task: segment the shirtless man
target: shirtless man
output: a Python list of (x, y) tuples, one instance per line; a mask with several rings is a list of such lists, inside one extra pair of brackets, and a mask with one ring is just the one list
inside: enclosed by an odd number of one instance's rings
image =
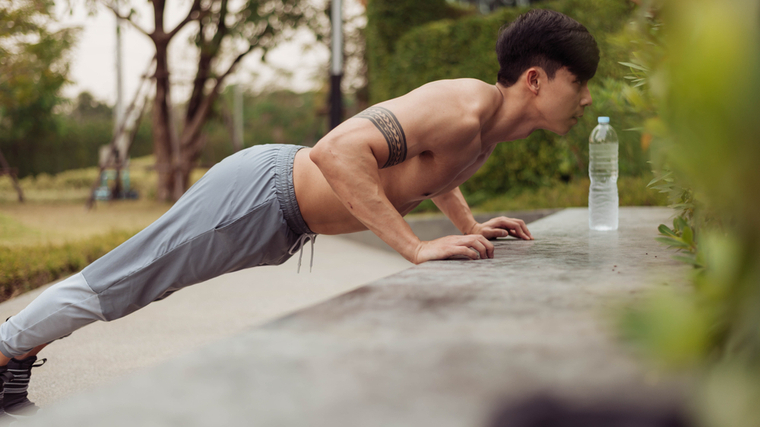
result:
[[(493, 258), (494, 245), (487, 239), (511, 235), (523, 239), (533, 238), (522, 220), (501, 217), (477, 224), (458, 186), (474, 174), (484, 163), (499, 142), (525, 138), (537, 128), (567, 134), (592, 100), (586, 83), (595, 74), (600, 54), (593, 38), (581, 24), (557, 12), (536, 9), (518, 18), (500, 34), (496, 49), (501, 68), (495, 85), (471, 79), (431, 82), (401, 97), (377, 104), (338, 126), (310, 149), (291, 145), (257, 146), (239, 152), (216, 165), (160, 219), (77, 274), (47, 289), (26, 308), (0, 326), (0, 382), (5, 392), (3, 406), (9, 414), (34, 409), (26, 391), (37, 353), (47, 344), (97, 320), (110, 321), (126, 315), (181, 288), (242, 268), (282, 263), (317, 234), (340, 234), (369, 229), (414, 264), (457, 256), (478, 259)], [(422, 242), (402, 218), (424, 199), (432, 199), (463, 234)]]

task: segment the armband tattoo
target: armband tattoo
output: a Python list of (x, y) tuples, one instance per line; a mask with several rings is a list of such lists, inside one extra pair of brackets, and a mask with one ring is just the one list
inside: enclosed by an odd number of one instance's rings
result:
[(390, 111), (382, 107), (374, 106), (363, 111), (355, 116), (357, 118), (365, 118), (371, 121), (383, 135), (388, 145), (389, 151), (389, 157), (383, 168), (391, 167), (402, 162), (406, 159), (407, 151), (407, 145), (404, 131), (394, 114)]

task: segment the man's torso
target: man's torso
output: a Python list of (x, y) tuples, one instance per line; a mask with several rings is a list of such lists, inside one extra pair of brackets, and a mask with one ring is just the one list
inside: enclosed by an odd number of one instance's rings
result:
[[(452, 129), (423, 129), (417, 132), (412, 128), (405, 129), (408, 138), (427, 138), (441, 140), (455, 134), (459, 140), (456, 144), (432, 144), (430, 148), (397, 165), (379, 170), (380, 179), (386, 196), (402, 216), (407, 214), (422, 201), (450, 191), (462, 184), (480, 168), (494, 149), (495, 145), (486, 145), (481, 142), (480, 118), (494, 112), (486, 110), (499, 103), (493, 101), (493, 86), (480, 82), (468, 81), (464, 83), (467, 92), (474, 92), (472, 99), (484, 98), (484, 102), (453, 103), (454, 114), (447, 112), (458, 119), (452, 121)], [(309, 149), (303, 149), (296, 155), (294, 167), (294, 187), (301, 212), (310, 229), (319, 234), (342, 234), (366, 229), (348, 210), (337, 197), (320, 170), (309, 158)], [(391, 110), (400, 111), (415, 108), (414, 91), (406, 96), (381, 104)], [(462, 90), (462, 81), (436, 82), (439, 92)], [(468, 131), (458, 133), (458, 123), (462, 123), (461, 127), (467, 126)], [(400, 114), (399, 119), (403, 124), (404, 118)], [(435, 107), (430, 107), (430, 111), (435, 112)]]

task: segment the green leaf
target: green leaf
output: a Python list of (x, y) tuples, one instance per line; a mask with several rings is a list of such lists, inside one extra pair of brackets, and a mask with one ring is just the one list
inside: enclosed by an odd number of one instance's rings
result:
[(668, 206), (675, 209), (689, 209), (694, 207), (693, 203), (677, 203), (679, 204), (675, 204)]
[(687, 222), (685, 221), (683, 217), (679, 216), (678, 216), (674, 218), (674, 230), (681, 232), (688, 226)]
[(635, 69), (640, 70), (646, 72), (650, 71), (645, 67), (641, 65), (628, 62), (619, 62), (619, 64)]
[(683, 230), (682, 236), (682, 240), (690, 246), (692, 246), (694, 242), (693, 241), (693, 232), (692, 228), (687, 225), (686, 225)]
[(650, 181), (650, 183), (646, 186), (648, 187), (670, 176), (672, 174), (671, 170), (663, 175), (656, 177)]
[(658, 228), (658, 230), (662, 235), (677, 237), (677, 235), (668, 227), (664, 224), (660, 224)]
[(656, 237), (655, 240), (659, 242), (673, 247), (685, 249), (689, 249), (691, 247), (681, 240), (677, 238), (667, 237)]
[(693, 255), (689, 255), (677, 254), (672, 256), (672, 260), (673, 259), (692, 265), (696, 267), (703, 267), (703, 265), (699, 263)]

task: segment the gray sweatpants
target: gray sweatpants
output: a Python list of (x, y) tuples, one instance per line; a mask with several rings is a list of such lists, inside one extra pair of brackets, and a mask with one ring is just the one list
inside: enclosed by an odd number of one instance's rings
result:
[(303, 147), (291, 145), (261, 145), (238, 152), (213, 167), (180, 198), (171, 209), (154, 223), (77, 274), (47, 289), (27, 307), (0, 326), (0, 351), (7, 357), (20, 356), (37, 346), (68, 335), (75, 330), (97, 320), (110, 321), (127, 315), (184, 287), (207, 280), (225, 273), (262, 265), (277, 265), (286, 261), (305, 240), (304, 236), (315, 238), (302, 218), (295, 196), (292, 174), (295, 153)]

